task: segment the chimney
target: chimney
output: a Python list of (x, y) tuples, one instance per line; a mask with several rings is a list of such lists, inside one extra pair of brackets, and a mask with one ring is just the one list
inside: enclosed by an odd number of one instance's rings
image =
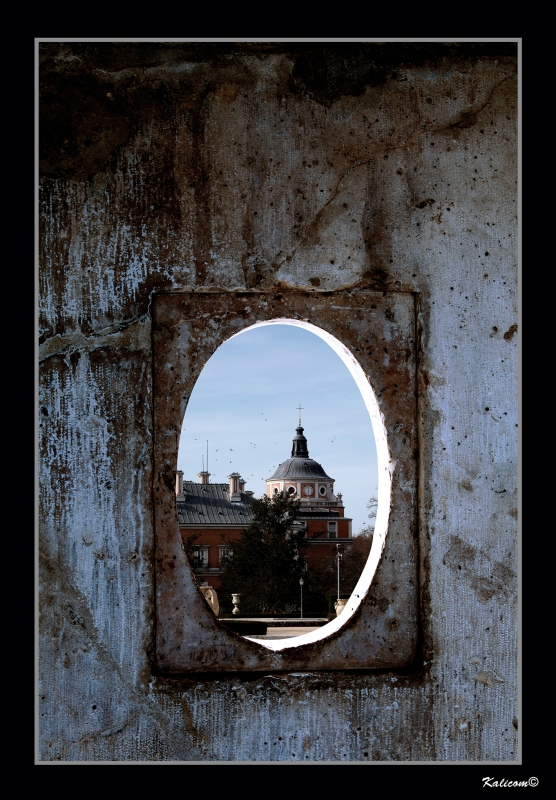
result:
[(198, 472), (199, 482), (201, 485), (205, 485), (209, 483), (210, 472), (204, 470), (199, 473)]
[(176, 500), (185, 500), (183, 489), (183, 471), (177, 469), (176, 474)]
[[(228, 477), (229, 481), (229, 498), (231, 502), (241, 502), (241, 492), (240, 485), (242, 481), (240, 474), (236, 472), (232, 472)], [(243, 480), (243, 484), (245, 483)]]
[(244, 492), (244, 488), (246, 483), (245, 479), (241, 478), (240, 477), (239, 484), (240, 493), (242, 493)]

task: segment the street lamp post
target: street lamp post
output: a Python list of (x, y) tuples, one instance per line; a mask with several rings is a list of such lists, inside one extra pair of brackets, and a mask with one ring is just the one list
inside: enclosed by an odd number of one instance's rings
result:
[(340, 545), (336, 543), (337, 551), (336, 557), (337, 563), (337, 600), (340, 601), (340, 562), (342, 558), (342, 554), (340, 551)]
[(301, 595), (301, 600), (300, 617), (302, 620), (303, 616), (303, 589), (304, 581), (302, 577), (299, 580)]

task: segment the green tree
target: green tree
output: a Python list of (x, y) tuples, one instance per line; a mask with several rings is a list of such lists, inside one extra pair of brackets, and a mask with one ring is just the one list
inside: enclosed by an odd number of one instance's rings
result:
[(194, 532), (185, 538), (183, 541), (184, 550), (189, 564), (194, 570), (199, 569), (203, 566), (202, 559), (196, 555), (197, 549), (194, 544), (201, 536), (200, 532)]
[(366, 563), (371, 549), (374, 532), (374, 521), (376, 517), (378, 501), (376, 497), (372, 496), (367, 503), (367, 508), (369, 512), (368, 516), (371, 521), (369, 525), (363, 527), (353, 538), (353, 544), (348, 548), (343, 557), (340, 567), (340, 584), (342, 593), (351, 593), (355, 587)]
[(368, 517), (371, 519), (371, 523), (368, 525), (363, 527), (357, 536), (361, 536), (363, 534), (370, 535), (371, 539), (374, 532), (374, 521), (376, 517), (377, 509), (378, 505), (378, 501), (376, 497), (372, 496), (367, 503), (366, 506), (369, 511)]
[[(372, 522), (368, 525), (363, 527), (353, 538), (350, 544), (341, 539), (336, 540), (342, 554), (340, 565), (340, 594), (350, 594), (355, 587), (366, 563), (371, 549), (374, 531), (374, 520), (376, 516), (377, 500), (374, 496), (367, 502), (368, 516)], [(328, 554), (319, 565), (313, 568), (306, 576), (307, 589), (303, 591), (307, 598), (307, 607), (314, 606), (315, 609), (326, 609), (328, 595), (337, 593), (337, 562), (336, 557), (337, 551), (336, 544), (330, 546)]]
[[(372, 529), (366, 528), (353, 538), (349, 544), (339, 538), (338, 542), (342, 556), (340, 563), (340, 594), (351, 594), (360, 577), (369, 555), (372, 544)], [(337, 549), (335, 545), (329, 547), (329, 552), (319, 565), (310, 570), (307, 576), (307, 604), (323, 610), (327, 607), (327, 599), (328, 595), (337, 593)]]
[(231, 553), (223, 559), (224, 568), (219, 596), (224, 610), (231, 609), (231, 593), (240, 593), (240, 609), (242, 614), (269, 614), (275, 612), (287, 613), (298, 606), (300, 592), (299, 579), (304, 573), (305, 566), (304, 551), (304, 532), (295, 526), (300, 502), (292, 499), (282, 492), (270, 498), (264, 496), (253, 501), (250, 507), (253, 517), (251, 525), (243, 531), (239, 539), (231, 539), (223, 534), (222, 539)]
[(340, 566), (340, 582), (341, 592), (347, 594), (352, 592), (360, 577), (369, 555), (372, 544), (373, 533), (371, 528), (366, 528), (353, 538), (351, 546), (347, 547), (342, 559)]

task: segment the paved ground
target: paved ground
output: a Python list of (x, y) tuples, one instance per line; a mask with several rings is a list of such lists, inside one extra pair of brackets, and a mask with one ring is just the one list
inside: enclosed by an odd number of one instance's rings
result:
[(224, 616), (218, 618), (225, 622), (229, 621), (244, 622), (264, 622), (271, 627), (294, 627), (317, 626), (321, 626), (328, 621), (326, 617), (287, 618), (257, 617), (236, 617)]
[(273, 628), (269, 626), (266, 635), (249, 635), (249, 639), (260, 639), (265, 640), (274, 639), (272, 640), (290, 638), (317, 630), (323, 626), (284, 627), (286, 626), (277, 627)]

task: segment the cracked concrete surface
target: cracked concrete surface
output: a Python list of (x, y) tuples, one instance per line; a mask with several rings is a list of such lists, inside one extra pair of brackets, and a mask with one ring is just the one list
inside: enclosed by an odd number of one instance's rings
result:
[(139, 349), (145, 352), (149, 352), (151, 332), (151, 320), (146, 314), (137, 319), (128, 320), (118, 325), (112, 325), (95, 332), (94, 336), (86, 335), (80, 330), (62, 335), (58, 334), (47, 339), (39, 345), (39, 363), (54, 356), (65, 355), (70, 355), (75, 352), (90, 353), (97, 349), (107, 346), (114, 347), (123, 347), (133, 349)]
[[(339, 51), (321, 45), (96, 43), (41, 43), (40, 348), (40, 759), (66, 761), (392, 761), (517, 761), (517, 386), (516, 61), (513, 44), (366, 45)], [(158, 292), (262, 291), (282, 294), (311, 290), (409, 292), (417, 296), (418, 369), (416, 378), (418, 415), (419, 657), (409, 669), (333, 673), (311, 669), (247, 676), (162, 677), (154, 672), (153, 391), (151, 302)]]

